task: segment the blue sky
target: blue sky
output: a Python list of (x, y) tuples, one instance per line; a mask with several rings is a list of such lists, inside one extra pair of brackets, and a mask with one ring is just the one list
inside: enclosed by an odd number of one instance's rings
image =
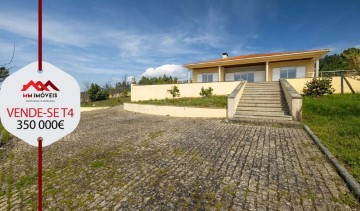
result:
[[(143, 75), (154, 76), (166, 73), (185, 79), (187, 72), (181, 65), (203, 60), (221, 58), (221, 53), (226, 52), (231, 56), (245, 54), (325, 48), (333, 49), (332, 53), (337, 53), (349, 47), (360, 47), (360, 1), (354, 0), (226, 0), (219, 1), (205, 0), (134, 0), (130, 1), (116, 0), (97, 1), (93, 0), (43, 0), (43, 58), (74, 76), (82, 88), (86, 82), (95, 82), (101, 84), (122, 80), (125, 76), (139, 78)], [(0, 25), (0, 65), (10, 60), (14, 43), (16, 47), (15, 57), (12, 65), (14, 71), (37, 59), (37, 0), (1, 0)]]

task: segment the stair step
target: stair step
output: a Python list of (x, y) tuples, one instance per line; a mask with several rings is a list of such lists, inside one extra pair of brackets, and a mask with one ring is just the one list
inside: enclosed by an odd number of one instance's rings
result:
[(247, 84), (271, 84), (275, 83), (279, 84), (279, 81), (263, 81), (261, 82), (250, 82)]
[(243, 92), (242, 96), (282, 96), (282, 93), (278, 92)]
[(280, 85), (278, 84), (248, 84), (245, 86), (250, 87), (280, 87)]
[(293, 119), (289, 114), (289, 109), (285, 99), (279, 82), (276, 81), (273, 82), (247, 83), (244, 90), (243, 94), (240, 99), (234, 118), (251, 118), (264, 119), (283, 120), (290, 121)]
[(287, 121), (291, 121), (292, 119), (292, 117), (290, 116), (274, 117), (265, 116), (261, 116), (245, 115), (236, 114), (235, 113), (234, 118), (249, 118), (264, 119), (282, 120)]
[(250, 88), (251, 89), (244, 89), (244, 92), (273, 92), (282, 93), (282, 90), (280, 89), (261, 89), (263, 88), (258, 89), (254, 89)]
[(286, 102), (285, 100), (279, 99), (240, 99), (240, 100), (239, 104), (241, 105), (243, 103), (247, 103), (264, 104), (283, 104), (281, 103), (285, 104)]
[(259, 93), (244, 93), (240, 96), (243, 97), (263, 97), (270, 96), (277, 97), (281, 97), (284, 95), (281, 93), (263, 93), (257, 92)]
[(238, 111), (235, 113), (239, 115), (244, 115), (259, 116), (280, 117), (289, 115), (287, 114), (289, 113), (282, 111), (278, 112), (270, 111)]
[(267, 104), (259, 103), (240, 103), (239, 102), (238, 107), (261, 107), (265, 108), (263, 107), (272, 108), (286, 108), (288, 107), (287, 104), (283, 103), (282, 104), (280, 103), (265, 103)]
[(281, 86), (280, 83), (248, 83), (245, 85), (250, 86)]
[(289, 109), (286, 107), (247, 107), (239, 106), (241, 107), (237, 107), (236, 111), (261, 111), (266, 112), (264, 111), (269, 112), (285, 112), (289, 113)]
[(245, 100), (243, 99), (259, 99), (257, 100), (266, 99), (277, 99), (279, 100), (284, 98), (280, 95), (243, 95), (242, 94), (241, 99)]
[(259, 91), (266, 91), (271, 92), (269, 91), (274, 92), (279, 92), (283, 91), (281, 89), (271, 88), (246, 88), (245, 87), (244, 92), (249, 91), (256, 91), (254, 92)]
[(278, 84), (248, 84), (245, 86), (250, 87), (282, 87)]

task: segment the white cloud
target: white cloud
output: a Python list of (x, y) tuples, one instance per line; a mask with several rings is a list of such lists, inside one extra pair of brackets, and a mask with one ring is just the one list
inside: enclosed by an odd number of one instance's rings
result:
[(169, 64), (165, 64), (155, 68), (152, 67), (147, 69), (146, 70), (142, 75), (142, 76), (149, 77), (156, 77), (163, 76), (164, 74), (168, 76), (176, 77), (180, 79), (185, 79), (187, 76), (187, 72), (181, 65)]

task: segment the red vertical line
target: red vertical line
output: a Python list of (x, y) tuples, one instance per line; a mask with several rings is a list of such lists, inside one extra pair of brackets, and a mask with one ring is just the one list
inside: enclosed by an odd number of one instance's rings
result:
[(38, 139), (38, 211), (42, 211), (42, 139), (40, 136)]
[(42, 0), (38, 0), (38, 70), (41, 71), (42, 71)]

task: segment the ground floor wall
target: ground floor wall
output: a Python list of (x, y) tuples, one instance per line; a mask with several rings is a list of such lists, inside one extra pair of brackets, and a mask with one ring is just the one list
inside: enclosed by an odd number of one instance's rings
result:
[[(287, 80), (293, 87), (297, 92), (302, 94), (303, 88), (305, 87), (306, 83), (312, 80), (312, 78), (298, 78), (296, 79), (287, 79)], [(341, 93), (341, 77), (332, 77), (332, 86), (335, 90), (334, 94), (335, 93)], [(360, 80), (358, 80), (350, 78), (347, 77), (352, 87), (356, 92), (360, 92)], [(351, 91), (347, 84), (346, 84), (344, 80), (344, 93), (351, 93)]]
[(273, 72), (275, 68), (290, 67), (305, 67), (305, 72), (304, 77), (302, 77), (300, 78), (312, 77), (314, 76), (310, 74), (315, 72), (315, 66), (314, 68), (315, 61), (308, 59), (310, 60), (300, 60), (294, 61), (276, 62), (270, 62), (269, 65), (269, 70), (268, 79), (269, 81), (273, 81)]
[(192, 81), (195, 83), (199, 81), (199, 75), (201, 78), (202, 74), (207, 73), (212, 73), (217, 74), (219, 73), (218, 68), (219, 67), (212, 67), (214, 68), (209, 68), (197, 69), (194, 71), (193, 72), (193, 77)]
[(190, 117), (213, 118), (225, 118), (226, 116), (226, 110), (225, 108), (221, 109), (213, 108), (201, 108), (189, 107), (167, 106), (147, 105), (131, 103), (124, 103), (124, 109), (130, 111), (148, 114), (157, 115), (167, 116), (182, 117)]
[(224, 82), (202, 83), (176, 84), (152, 85), (136, 85), (132, 84), (131, 89), (131, 101), (135, 101), (155, 99), (159, 99), (172, 98), (172, 96), (169, 91), (173, 86), (177, 86), (180, 92), (180, 97), (200, 97), (200, 92), (202, 87), (206, 88), (211, 87), (213, 90), (213, 95), (228, 95), (236, 88), (240, 81), (235, 81), (233, 82)]
[[(203, 76), (207, 74), (213, 74), (212, 81), (235, 81), (240, 79), (242, 74), (250, 73), (252, 74), (251, 78), (254, 78), (254, 82), (259, 82), (266, 81), (266, 64), (265, 62), (262, 64), (254, 64), (234, 66), (224, 66), (207, 68), (203, 68), (193, 69), (192, 72), (193, 77), (191, 82), (204, 82)], [(268, 81), (279, 80), (279, 73), (281, 68), (290, 67), (296, 68), (297, 73), (296, 78), (302, 78), (313, 77), (315, 73), (315, 61), (312, 59), (302, 59), (304, 60), (284, 61), (279, 62), (275, 61), (268, 62)], [(277, 71), (277, 73), (274, 72)]]

